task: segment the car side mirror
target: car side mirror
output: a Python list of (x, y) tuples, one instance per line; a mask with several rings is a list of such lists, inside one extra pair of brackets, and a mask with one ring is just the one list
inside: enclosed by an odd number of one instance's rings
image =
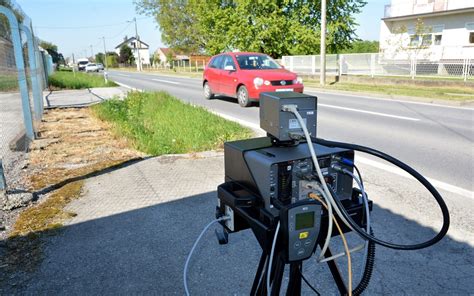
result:
[(224, 67), (224, 70), (229, 71), (235, 71), (235, 70), (234, 66), (230, 65), (228, 65)]

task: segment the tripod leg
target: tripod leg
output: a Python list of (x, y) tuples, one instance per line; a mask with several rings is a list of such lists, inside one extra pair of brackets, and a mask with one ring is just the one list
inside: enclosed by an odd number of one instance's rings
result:
[(278, 296), (280, 292), (283, 274), (284, 274), (285, 264), (279, 253), (276, 258), (275, 267), (272, 273), (272, 281), (271, 292), (271, 296)]
[[(336, 284), (341, 295), (347, 295), (348, 293), (346, 286), (339, 270), (337, 265), (334, 260), (332, 260), (326, 262), (330, 270)], [(328, 248), (323, 256), (328, 257), (332, 256), (332, 254), (329, 248)]]
[(290, 266), (290, 270), (289, 281), (287, 290), (286, 294), (287, 296), (291, 296), (293, 295), (297, 296), (301, 295), (301, 288), (302, 280), (301, 276), (300, 269), (302, 266), (302, 262), (298, 262), (300, 263), (291, 263)]
[(265, 283), (265, 280), (266, 270), (263, 269), (266, 265), (266, 261), (268, 260), (268, 255), (264, 252), (262, 252), (262, 253), (257, 270), (255, 277), (250, 294), (250, 295), (254, 296), (259, 295), (263, 295), (261, 290), (261, 286)]

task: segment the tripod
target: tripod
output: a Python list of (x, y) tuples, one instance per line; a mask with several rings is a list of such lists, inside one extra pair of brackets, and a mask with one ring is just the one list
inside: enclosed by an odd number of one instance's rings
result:
[[(269, 254), (264, 251), (263, 250), (259, 263), (252, 287), (250, 295), (255, 296), (267, 296), (266, 278), (268, 270), (268, 262)], [(271, 290), (270, 293), (271, 296), (279, 295), (281, 289), (282, 279), (284, 274), (284, 270), (286, 265), (283, 259), (282, 253), (280, 250), (275, 256), (270, 273)], [(288, 286), (286, 291), (286, 295), (301, 295), (302, 273), (302, 261), (290, 263), (289, 278)], [(348, 292), (340, 272), (335, 262), (331, 260), (326, 262), (330, 270), (336, 284), (341, 295), (347, 295)], [(329, 249), (325, 252), (325, 257), (329, 257), (333, 255)], [(323, 247), (321, 243), (319, 247)]]

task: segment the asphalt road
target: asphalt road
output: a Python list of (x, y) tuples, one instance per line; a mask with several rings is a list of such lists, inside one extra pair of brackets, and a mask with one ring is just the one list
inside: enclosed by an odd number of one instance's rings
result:
[[(452, 189), (456, 192), (461, 191), (464, 197), (472, 196), (474, 189), (474, 108), (442, 106), (434, 104), (382, 99), (370, 97), (323, 93), (314, 91), (308, 91), (306, 93), (316, 95), (318, 99), (318, 137), (335, 140), (360, 144), (378, 149), (396, 157), (410, 165), (445, 189)], [(208, 101), (203, 98), (201, 79), (168, 76), (151, 74), (111, 71), (109, 77), (118, 82), (142, 90), (164, 90), (187, 102), (203, 106), (216, 112), (258, 125), (258, 107), (241, 108), (234, 99), (222, 97)]]

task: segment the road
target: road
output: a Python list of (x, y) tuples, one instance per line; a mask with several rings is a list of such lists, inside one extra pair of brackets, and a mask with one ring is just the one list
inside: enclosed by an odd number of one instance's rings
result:
[[(465, 196), (472, 197), (474, 174), (474, 109), (470, 108), (443, 106), (434, 104), (411, 102), (398, 100), (378, 99), (370, 97), (323, 93), (315, 91), (307, 91), (306, 93), (318, 96), (318, 137), (335, 140), (360, 144), (378, 149), (396, 157), (410, 165), (445, 189), (451, 189)], [(259, 124), (258, 107), (242, 108), (232, 99), (222, 97), (209, 101), (203, 99), (201, 79), (128, 72), (110, 71), (109, 77), (118, 82), (142, 90), (164, 90), (185, 101), (202, 106), (219, 113), (257, 125)]]

